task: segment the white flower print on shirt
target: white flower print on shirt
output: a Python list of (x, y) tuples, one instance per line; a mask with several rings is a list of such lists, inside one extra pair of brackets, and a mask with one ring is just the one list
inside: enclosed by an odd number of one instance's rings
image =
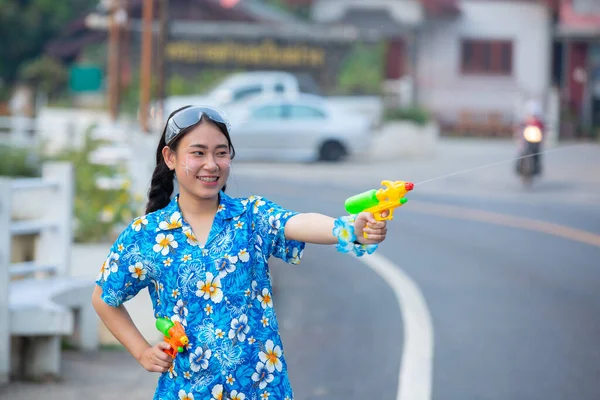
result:
[(256, 366), (256, 372), (252, 374), (251, 379), (255, 382), (259, 384), (259, 389), (264, 389), (268, 384), (274, 380), (274, 375), (269, 372), (265, 364), (259, 361)]
[(206, 272), (206, 281), (198, 281), (197, 286), (198, 290), (196, 291), (196, 295), (203, 298), (207, 300), (209, 299), (215, 303), (220, 303), (223, 298), (223, 293), (221, 289), (221, 282), (219, 277), (214, 277), (212, 273)]
[(244, 314), (238, 318), (234, 318), (230, 324), (231, 328), (228, 335), (229, 339), (237, 338), (238, 342), (245, 342), (246, 336), (250, 331), (250, 327), (248, 324), (248, 317)]
[(182, 230), (187, 239), (187, 243), (193, 246), (198, 246), (199, 244), (190, 226), (184, 226)]
[(146, 277), (147, 271), (145, 267), (141, 262), (138, 262), (134, 265), (130, 265), (129, 268), (129, 272), (131, 272), (131, 277), (141, 280), (144, 280)]
[(216, 329), (214, 323), (211, 319), (207, 319), (202, 322), (204, 323), (195, 329), (198, 331), (198, 340), (202, 343), (204, 343), (209, 346), (213, 346), (215, 343), (217, 338), (216, 333)]
[(224, 341), (221, 345), (216, 351), (215, 356), (219, 359), (223, 372), (227, 372), (235, 369), (237, 365), (241, 364), (243, 362), (242, 353), (242, 349), (238, 346), (233, 345), (231, 341)]
[(262, 200), (262, 198), (258, 196), (256, 196), (256, 201), (254, 201), (253, 208), (253, 213), (255, 214), (259, 212), (260, 207), (266, 204), (264, 200)]
[(241, 200), (241, 204), (245, 206), (249, 203), (253, 203), (257, 198), (257, 196), (253, 195), (251, 195), (246, 199)]
[(245, 394), (241, 393), (238, 393), (238, 391), (234, 390), (230, 392), (230, 400), (245, 400), (246, 398)]
[(188, 314), (188, 310), (184, 303), (181, 299), (179, 299), (176, 304), (173, 308), (173, 312), (174, 314), (171, 318), (171, 320), (175, 322), (176, 321), (180, 322), (183, 326), (187, 326), (187, 323), (186, 318)]
[(256, 299), (258, 291), (258, 284), (256, 281), (252, 281), (251, 284), (251, 298), (252, 300)]
[(280, 230), (281, 224), (280, 217), (281, 219), (281, 214), (278, 214), (274, 216), (273, 215), (269, 216), (269, 221), (268, 219), (270, 229), (269, 233), (273, 234), (277, 234)]
[(177, 277), (177, 285), (181, 290), (183, 295), (188, 295), (188, 290), (193, 292), (196, 288), (204, 269), (201, 264), (193, 263), (185, 263), (179, 266)]
[(148, 225), (148, 220), (144, 215), (143, 217), (139, 217), (135, 219), (134, 220), (132, 223), (132, 227), (134, 231), (138, 232), (144, 227)]
[(236, 270), (236, 266), (235, 264), (238, 260), (238, 256), (231, 256), (227, 255), (219, 260), (215, 261), (216, 269), (218, 273), (219, 278), (222, 278)]
[(167, 234), (159, 233), (156, 237), (156, 243), (153, 247), (153, 251), (160, 253), (164, 256), (168, 255), (171, 247), (174, 249), (178, 247), (178, 243), (174, 240), (174, 236), (171, 234)]
[(262, 289), (262, 294), (257, 296), (257, 298), (260, 302), (263, 309), (265, 309), (268, 307), (273, 307), (273, 303), (271, 294), (267, 288)]
[(103, 293), (104, 301), (109, 305), (116, 307), (121, 304), (126, 296), (122, 290), (116, 290), (112, 288), (105, 288), (104, 290), (103, 288)]
[(164, 230), (168, 230), (177, 228), (182, 227), (182, 221), (181, 214), (178, 212), (174, 212), (170, 217), (168, 221), (161, 221), (159, 224), (159, 229)]
[(273, 340), (267, 340), (265, 347), (265, 351), (260, 351), (259, 356), (260, 360), (264, 363), (266, 367), (269, 372), (273, 372), (276, 370), (280, 372), (282, 371), (282, 364), (280, 359), (282, 355), (282, 351), (280, 346), (275, 346)]
[(111, 252), (109, 256), (105, 261), (102, 266), (98, 280), (101, 276), (105, 281), (109, 276), (110, 274), (118, 271), (119, 253)]
[(211, 256), (216, 258), (225, 253), (231, 248), (234, 242), (235, 234), (235, 228), (230, 225), (226, 225), (223, 231), (216, 235), (212, 241), (211, 246), (208, 252)]
[(294, 247), (292, 251), (292, 258), (291, 263), (294, 264), (299, 264), (302, 257), (302, 253), (304, 253), (296, 247)]
[(178, 394), (179, 400), (195, 400), (194, 397), (193, 393), (186, 393), (183, 389), (178, 392)]
[(248, 262), (250, 258), (250, 255), (246, 248), (239, 250), (238, 256), (241, 262)]
[(209, 349), (205, 349), (199, 346), (189, 357), (190, 367), (193, 372), (198, 372), (202, 369), (206, 370), (209, 365), (209, 361), (212, 355), (212, 351)]
[(172, 363), (168, 370), (169, 374), (169, 377), (172, 379), (176, 378), (178, 375), (175, 369), (175, 364)]
[(218, 384), (214, 386), (211, 392), (212, 396), (211, 400), (223, 400), (223, 385), (219, 384)]

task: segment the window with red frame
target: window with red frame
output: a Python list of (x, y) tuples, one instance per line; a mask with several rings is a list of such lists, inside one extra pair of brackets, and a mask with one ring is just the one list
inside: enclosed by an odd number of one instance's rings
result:
[(472, 75), (472, 74), (493, 75), (512, 75), (513, 53), (513, 45), (512, 41), (504, 40), (477, 40), (463, 39), (461, 46), (461, 70), (463, 74)]

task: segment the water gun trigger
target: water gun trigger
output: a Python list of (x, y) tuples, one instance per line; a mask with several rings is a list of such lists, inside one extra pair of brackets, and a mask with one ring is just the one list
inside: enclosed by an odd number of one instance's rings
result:
[(373, 214), (375, 219), (378, 221), (382, 221), (393, 220), (393, 209), (388, 209), (388, 214), (385, 218), (381, 215), (387, 210), (383, 209), (385, 210), (378, 211)]

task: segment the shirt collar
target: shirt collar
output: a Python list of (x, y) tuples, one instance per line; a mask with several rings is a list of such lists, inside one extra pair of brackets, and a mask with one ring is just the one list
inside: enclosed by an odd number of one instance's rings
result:
[(229, 219), (240, 216), (246, 209), (246, 207), (242, 200), (237, 198), (233, 198), (227, 195), (225, 192), (221, 191), (220, 194), (220, 201), (217, 213), (218, 217), (224, 220)]
[[(160, 211), (157, 216), (157, 231), (167, 231), (182, 228), (183, 224), (183, 217), (178, 204), (179, 194), (178, 194), (172, 198), (169, 204)], [(233, 198), (221, 191), (219, 195), (219, 204), (215, 219), (226, 220), (239, 216), (247, 209), (241, 199)]]

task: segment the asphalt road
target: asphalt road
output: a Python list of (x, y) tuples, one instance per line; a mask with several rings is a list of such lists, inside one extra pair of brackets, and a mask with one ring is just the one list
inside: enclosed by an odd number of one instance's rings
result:
[[(389, 225), (388, 239), (377, 252), (391, 260), (417, 283), (426, 301), (433, 322), (434, 340), (432, 398), (436, 400), (560, 400), (564, 399), (595, 400), (600, 399), (600, 318), (600, 247), (580, 241), (572, 231), (559, 231), (563, 236), (536, 231), (529, 218), (600, 234), (600, 206), (554, 201), (557, 192), (548, 189), (548, 201), (539, 193), (523, 193), (506, 198), (450, 194), (420, 193), (417, 187), (406, 205), (396, 211), (396, 217)], [(403, 319), (391, 286), (357, 259), (336, 252), (333, 247), (309, 245), (301, 264), (295, 267), (275, 260), (271, 265), (275, 286), (275, 303), (296, 400), (323, 399), (333, 400), (364, 399), (395, 400), (403, 346)], [(85, 354), (67, 352), (65, 356), (65, 382), (51, 385), (15, 384), (0, 390), (1, 400), (58, 399), (65, 400), (85, 397), (90, 400), (106, 400), (126, 392), (129, 400), (149, 399), (153, 391), (155, 375), (145, 373), (127, 354), (116, 352)], [(306, 176), (302, 183), (282, 180), (265, 175), (263, 179), (238, 179), (228, 186), (233, 195), (249, 194), (250, 189), (290, 209), (319, 212), (335, 216), (343, 214), (343, 202), (346, 197), (366, 188), (361, 185), (334, 186)], [(525, 222), (518, 228), (502, 224), (503, 219), (482, 222), (473, 210), (516, 217)], [(441, 216), (439, 207), (455, 207)]]
[[(600, 234), (600, 207), (532, 202), (523, 194), (522, 201), (429, 195), (415, 193), (407, 205), (397, 211), (386, 242), (379, 251), (399, 266), (419, 285), (431, 313), (435, 338), (432, 390), (434, 399), (538, 399), (553, 400), (573, 398), (595, 400), (600, 398), (600, 348), (598, 344), (600, 327), (600, 248), (573, 240), (541, 232), (470, 220), (469, 210), (480, 210), (555, 223)], [(375, 274), (353, 260), (325, 249), (310, 247), (301, 266), (290, 268), (273, 268), (277, 286), (284, 338), (297, 400), (325, 398), (332, 399), (394, 399), (398, 373), (389, 369), (399, 368), (402, 334), (396, 302)], [(340, 215), (344, 198), (353, 193), (349, 188), (338, 189), (326, 184), (300, 184), (292, 182), (265, 182), (252, 182), (253, 190), (289, 208)], [(417, 213), (411, 210), (410, 202), (457, 206), (466, 211), (451, 216), (430, 215), (422, 206)], [(237, 185), (232, 192), (247, 193), (245, 186)]]

